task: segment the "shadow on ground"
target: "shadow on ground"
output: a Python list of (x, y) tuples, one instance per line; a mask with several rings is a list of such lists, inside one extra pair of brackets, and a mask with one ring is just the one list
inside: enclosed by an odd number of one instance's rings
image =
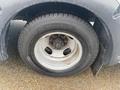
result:
[[(26, 67), (21, 60), (18, 55), (16, 44), (17, 44), (17, 36), (18, 36), (20, 31), (24, 28), (21, 27), (25, 24), (20, 24), (20, 29), (13, 27), (16, 25), (13, 21), (12, 26), (10, 29), (8, 41), (8, 45), (12, 45), (8, 48), (10, 51), (10, 59), (7, 60), (9, 61), (6, 61), (0, 64), (0, 90), (120, 90), (120, 65), (118, 65), (111, 67), (104, 68), (97, 77), (94, 77), (92, 74), (90, 69), (81, 74), (77, 74), (69, 77), (56, 78), (50, 77), (40, 74), (37, 73), (29, 68)], [(13, 32), (14, 32), (14, 34), (10, 33)], [(19, 23), (18, 24), (19, 26)]]

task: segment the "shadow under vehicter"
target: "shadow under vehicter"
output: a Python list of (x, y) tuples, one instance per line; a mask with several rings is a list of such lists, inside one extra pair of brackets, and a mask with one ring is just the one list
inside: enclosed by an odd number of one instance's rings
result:
[(18, 41), (18, 50), (21, 57), (26, 64), (31, 67), (35, 70), (51, 76), (64, 76), (73, 74), (77, 72), (81, 72), (85, 70), (91, 66), (93, 73), (97, 74), (100, 69), (104, 66), (109, 66), (114, 65), (120, 62), (120, 3), (116, 0), (83, 0), (5, 0), (0, 0), (0, 60), (3, 61), (7, 60), (9, 57), (7, 43), (7, 34), (9, 30), (10, 22), (12, 20), (23, 20), (27, 22), (23, 29), (20, 33)]

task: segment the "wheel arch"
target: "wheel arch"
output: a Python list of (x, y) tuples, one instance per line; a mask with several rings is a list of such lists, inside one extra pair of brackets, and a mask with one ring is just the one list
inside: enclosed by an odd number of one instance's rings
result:
[[(41, 9), (41, 11), (44, 10), (44, 11), (48, 10), (47, 12), (39, 13), (38, 16), (40, 15), (48, 13), (50, 9), (50, 12), (54, 13), (55, 12), (59, 13), (59, 12), (66, 13), (66, 11), (67, 9), (68, 10), (67, 14), (68, 13), (75, 15), (79, 17), (84, 18), (84, 20), (93, 21), (95, 20), (96, 21), (96, 25), (93, 27), (95, 30), (98, 36), (101, 43), (102, 49), (100, 52), (98, 57), (99, 59), (95, 61), (97, 62), (99, 60), (104, 62), (101, 63), (108, 64), (109, 62), (111, 57), (106, 57), (106, 55), (109, 56), (113, 55), (112, 54), (113, 43), (111, 35), (109, 30), (107, 26), (103, 20), (99, 15), (95, 15), (97, 14), (93, 9), (88, 6), (90, 5), (86, 6), (88, 5), (83, 6), (84, 4), (84, 0), (83, 3), (82, 1), (80, 5), (74, 4), (75, 3), (71, 1), (65, 2), (61, 1), (63, 2), (50, 2), (38, 3), (33, 5), (29, 5), (26, 7), (24, 7), (19, 10), (10, 17), (9, 18), (5, 25), (4, 30), (2, 32), (3, 34), (1, 39), (2, 43), (1, 43), (2, 48), (5, 53), (3, 55), (7, 56), (6, 39), (9, 25), (9, 21), (13, 19), (23, 19), (29, 21), (31, 21), (31, 19), (34, 19), (29, 17), (36, 17), (37, 15), (35, 13), (38, 12), (36, 8), (34, 12), (34, 16), (32, 13), (33, 13), (33, 12), (29, 14), (29, 10), (31, 11), (35, 7)], [(54, 10), (52, 9), (56, 7), (53, 7), (55, 5), (57, 7), (58, 6), (60, 7), (55, 9), (57, 10)], [(62, 5), (66, 8), (67, 8), (65, 11), (65, 9), (61, 8), (61, 4)], [(50, 6), (45, 9), (39, 7), (44, 7), (46, 6)], [(28, 12), (29, 16), (26, 16), (26, 11)], [(80, 14), (81, 12), (82, 10), (82, 14)], [(94, 18), (89, 18), (92, 17)], [(77, 2), (79, 2), (78, 0)], [(58, 12), (56, 11), (60, 11)], [(102, 38), (101, 36), (102, 34)], [(54, 11), (51, 11), (52, 10)], [(27, 18), (28, 17), (30, 18)]]

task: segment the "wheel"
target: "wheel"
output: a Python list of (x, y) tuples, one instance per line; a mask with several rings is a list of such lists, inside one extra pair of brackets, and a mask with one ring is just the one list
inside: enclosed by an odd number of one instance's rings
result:
[(25, 30), (22, 31), (19, 37), (18, 46), (19, 51), (20, 55), (24, 62), (30, 66), (34, 69), (39, 72), (43, 72), (45, 74), (52, 76), (62, 76), (71, 75), (75, 73), (84, 71), (86, 69), (93, 63), (97, 56), (99, 49), (99, 41), (95, 32), (91, 26), (87, 23), (81, 19), (75, 16), (66, 14), (50, 14), (48, 15), (44, 15), (34, 20), (27, 25), (25, 26)]

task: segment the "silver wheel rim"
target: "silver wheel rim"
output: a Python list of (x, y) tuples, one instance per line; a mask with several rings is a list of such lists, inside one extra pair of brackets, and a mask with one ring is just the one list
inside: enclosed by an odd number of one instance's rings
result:
[[(50, 70), (59, 71), (61, 71), (65, 70), (70, 69), (80, 62), (81, 59), (83, 54), (83, 50), (81, 42), (75, 37), (72, 35), (67, 33), (59, 32), (52, 32), (54, 33), (49, 33), (45, 35), (40, 38), (39, 39), (36, 43), (34, 49), (34, 54), (36, 59), (39, 64), (46, 68)], [(60, 49), (58, 49), (54, 48), (51, 44), (50, 46), (50, 37), (53, 35), (65, 35), (63, 36), (67, 37), (68, 42), (67, 43), (67, 44)], [(68, 48), (70, 52), (67, 55), (63, 53), (68, 50)], [(50, 53), (46, 52), (46, 48), (48, 48), (48, 51), (50, 51)]]

